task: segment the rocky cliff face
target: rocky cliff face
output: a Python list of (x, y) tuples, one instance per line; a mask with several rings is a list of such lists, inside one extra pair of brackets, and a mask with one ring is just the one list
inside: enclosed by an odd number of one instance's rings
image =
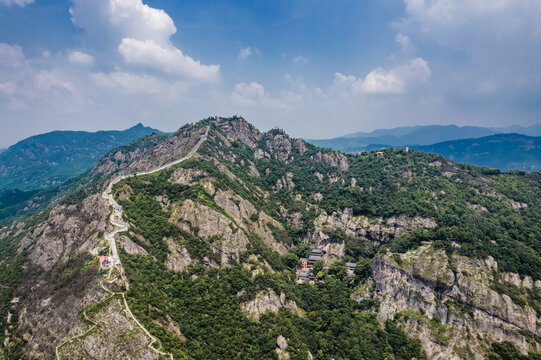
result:
[(148, 139), (140, 144), (136, 143), (120, 148), (111, 152), (105, 157), (98, 162), (91, 172), (93, 176), (106, 176), (119, 171), (128, 174), (151, 169), (183, 157), (188, 153), (199, 140), (205, 128), (198, 129), (191, 125), (187, 125), (179, 129), (172, 137), (161, 136)]
[(26, 229), (26, 233), (19, 243), (18, 252), (27, 254), (23, 263), (24, 274), (20, 283), (17, 296), (12, 301), (19, 316), (19, 326), (23, 337), (27, 342), (24, 348), (26, 353), (37, 358), (47, 359), (53, 356), (54, 347), (73, 335), (83, 331), (87, 326), (80, 317), (80, 311), (107, 296), (98, 286), (98, 262), (92, 259), (91, 254), (97, 254), (103, 241), (103, 233), (107, 226), (106, 221), (108, 210), (100, 196), (95, 194), (77, 205), (55, 207), (50, 213), (46, 221), (36, 226)]
[(353, 216), (350, 208), (342, 211), (333, 213), (330, 215), (323, 211), (314, 222), (316, 238), (323, 247), (327, 242), (333, 242), (332, 236), (326, 233), (332, 234), (333, 231), (338, 230), (342, 231), (345, 236), (349, 236), (368, 241), (376, 245), (381, 245), (387, 243), (393, 239), (406, 233), (410, 233), (417, 229), (432, 229), (436, 227), (436, 223), (433, 219), (418, 217), (420, 216), (410, 218), (405, 216), (393, 217), (386, 219), (381, 218), (373, 219), (363, 216)]
[(258, 321), (261, 315), (266, 312), (270, 312), (277, 313), (282, 307), (299, 316), (303, 316), (302, 310), (299, 309), (294, 301), (287, 301), (284, 293), (279, 296), (271, 289), (267, 289), (258, 293), (253, 300), (242, 304), (241, 307), (248, 317), (256, 321)]
[[(408, 330), (421, 338), (430, 358), (437, 359), (460, 359), (469, 353), (471, 358), (482, 359), (491, 339), (498, 341), (511, 341), (524, 352), (531, 350), (539, 350), (539, 343), (535, 340), (541, 333), (541, 320), (528, 304), (516, 304), (508, 295), (499, 293), (493, 289), (497, 272), (497, 264), (493, 259), (477, 260), (455, 255), (449, 258), (443, 250), (436, 250), (430, 245), (426, 245), (402, 255), (388, 254), (380, 257), (372, 263), (373, 292), (369, 291), (356, 299), (372, 297), (380, 302), (378, 317), (383, 320), (395, 317), (401, 319)], [(541, 289), (532, 284), (531, 279), (525, 282), (534, 291), (539, 292)], [(507, 278), (516, 278), (509, 274)]]
[(252, 149), (256, 147), (257, 143), (262, 139), (262, 135), (257, 129), (241, 118), (225, 119), (227, 118), (212, 118), (212, 123), (221, 130), (229, 137), (240, 141)]
[[(99, 320), (99, 326), (78, 341), (68, 343), (59, 349), (59, 357), (66, 359), (111, 359), (116, 358), (150, 360), (159, 358), (159, 355), (152, 351), (147, 347), (149, 342), (147, 337), (133, 321), (132, 319), (126, 316), (121, 299), (117, 298), (113, 298), (107, 302), (104, 307), (94, 314), (92, 314), (92, 318)], [(90, 328), (91, 324), (86, 325)]]

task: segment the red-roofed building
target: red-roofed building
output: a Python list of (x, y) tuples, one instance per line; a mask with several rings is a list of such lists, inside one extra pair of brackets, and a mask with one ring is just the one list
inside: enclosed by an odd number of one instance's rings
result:
[(103, 265), (101, 266), (105, 266), (109, 265), (109, 260), (108, 256), (102, 255), (100, 258), (100, 263)]

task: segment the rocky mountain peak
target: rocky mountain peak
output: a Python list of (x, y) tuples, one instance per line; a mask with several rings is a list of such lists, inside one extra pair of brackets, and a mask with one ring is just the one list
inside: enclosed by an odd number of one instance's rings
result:
[(243, 118), (239, 116), (234, 116), (229, 118), (215, 117), (206, 119), (201, 122), (203, 124), (208, 123), (208, 124), (217, 128), (223, 132), (226, 136), (232, 140), (236, 140), (240, 141), (252, 149), (256, 147), (258, 142), (261, 140), (262, 134), (253, 126)]

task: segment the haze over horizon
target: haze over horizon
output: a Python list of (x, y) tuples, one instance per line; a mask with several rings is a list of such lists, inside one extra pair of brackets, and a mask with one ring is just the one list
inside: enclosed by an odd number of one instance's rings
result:
[(524, 1), (464, 1), (424, 0), (341, 2), (339, 6), (330, 1), (217, 2), (159, 0), (0, 0), (0, 149), (32, 135), (55, 130), (90, 130), (127, 129), (139, 122), (164, 131), (173, 131), (186, 123), (212, 116), (241, 115), (261, 129), (281, 127), (293, 136), (305, 138), (331, 138), (355, 132), (414, 125), (447, 124), (502, 127), (540, 123), (541, 117), (541, 3)]

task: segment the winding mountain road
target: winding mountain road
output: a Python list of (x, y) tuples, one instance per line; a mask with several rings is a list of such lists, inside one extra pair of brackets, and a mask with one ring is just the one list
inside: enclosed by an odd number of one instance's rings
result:
[[(113, 230), (104, 234), (104, 238), (108, 241), (110, 250), (109, 259), (109, 272), (105, 280), (110, 280), (113, 269), (116, 268), (122, 273), (123, 271), (117, 248), (115, 236), (119, 233), (129, 230), (129, 224), (123, 221), (123, 208), (117, 203), (112, 194), (112, 190), (115, 184), (129, 177), (147, 175), (161, 171), (191, 158), (208, 137), (209, 127), (207, 127), (205, 132), (197, 143), (187, 155), (179, 159), (147, 171), (143, 171), (130, 175), (121, 175), (111, 181), (105, 190), (102, 194), (102, 197), (113, 209), (108, 221), (113, 225)], [(130, 309), (125, 296), (125, 292), (114, 292), (105, 287), (102, 280), (100, 283), (101, 288), (112, 296), (119, 295), (122, 297), (124, 306), (128, 315), (151, 340), (147, 347), (156, 353), (163, 356), (167, 356), (172, 360), (174, 359), (172, 354), (164, 352), (153, 346), (158, 340), (139, 322)], [(86, 311), (83, 312), (84, 317), (94, 325), (83, 334), (72, 337), (60, 345), (55, 348), (56, 360), (60, 360), (59, 349), (63, 346), (82, 338), (98, 325), (86, 316)]]
[(129, 224), (125, 223), (122, 218), (123, 212), (122, 207), (117, 203), (112, 194), (112, 190), (115, 184), (129, 177), (147, 175), (161, 171), (167, 168), (178, 164), (191, 158), (199, 148), (203, 142), (207, 139), (209, 128), (208, 126), (206, 130), (198, 142), (188, 154), (182, 158), (150, 170), (138, 172), (132, 175), (121, 175), (113, 180), (102, 194), (102, 197), (114, 208), (110, 216), (109, 221), (113, 226), (114, 230), (104, 235), (105, 239), (109, 241), (110, 247), (110, 255), (111, 269), (115, 266), (119, 266), (120, 261), (116, 244), (115, 235), (120, 232), (127, 231), (129, 228)]

